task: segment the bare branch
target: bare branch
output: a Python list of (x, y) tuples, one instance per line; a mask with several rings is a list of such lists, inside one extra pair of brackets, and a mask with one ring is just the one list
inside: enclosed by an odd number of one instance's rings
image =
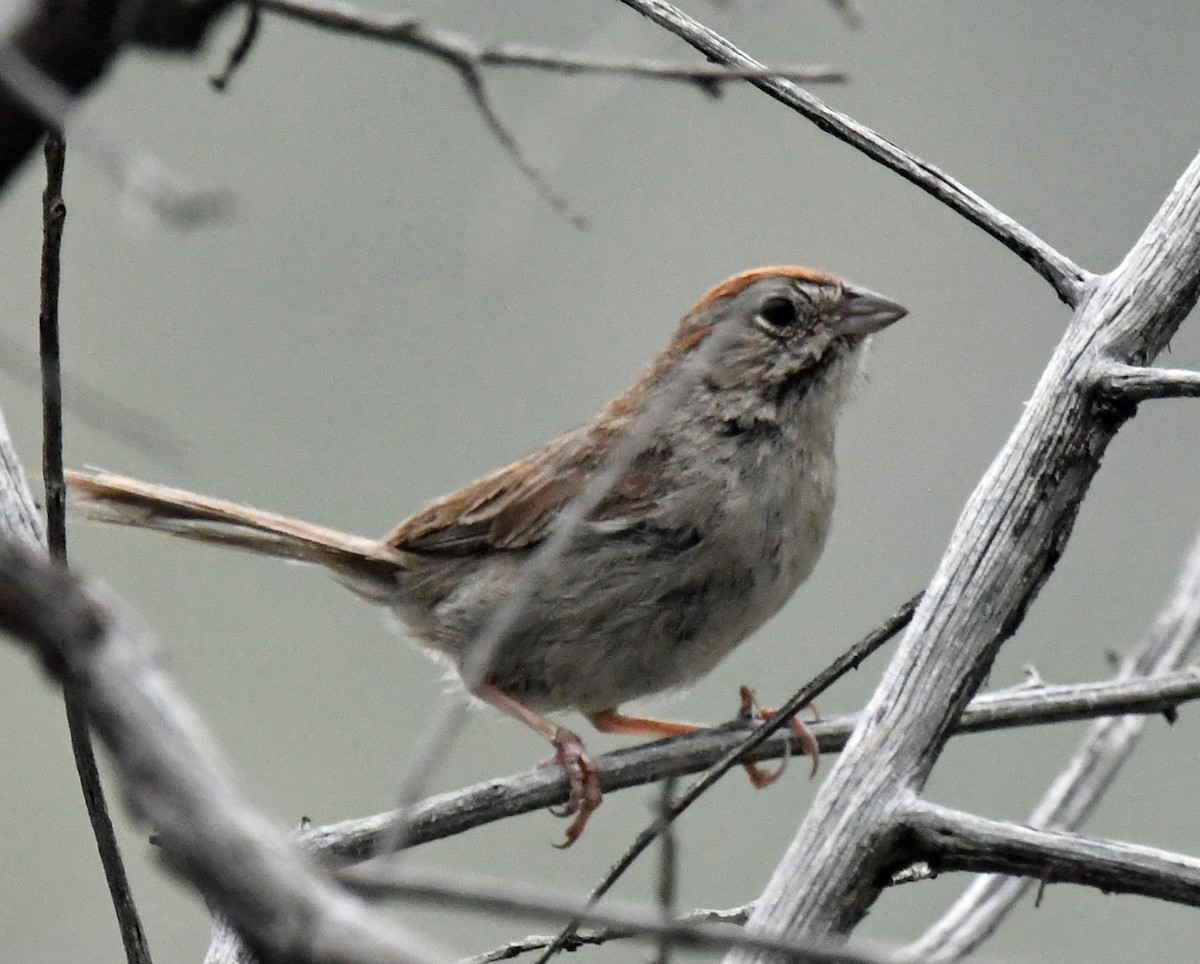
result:
[(1137, 894), (1192, 906), (1200, 906), (1200, 859), (1148, 847), (995, 821), (917, 800), (899, 818), (906, 835), (902, 847), (914, 861), (926, 861), (935, 873), (942, 870), (962, 870), (1016, 874), (1047, 883), (1066, 882), (1095, 887), (1107, 893)]
[(45, 550), (45, 530), (43, 521), (32, 496), (22, 464), (14, 449), (2, 411), (0, 413), (0, 534), (3, 538), (17, 540), (31, 549)]
[(532, 68), (570, 74), (587, 73), (615, 73), (637, 77), (689, 81), (712, 93), (716, 84), (733, 79), (782, 75), (810, 81), (844, 81), (843, 73), (827, 66), (770, 69), (761, 67), (733, 71), (717, 65), (686, 65), (639, 59), (607, 59), (516, 44), (483, 44), (467, 36), (425, 23), (416, 17), (365, 10), (343, 0), (256, 0), (258, 7), (305, 24), (408, 47), (441, 60), (456, 71), (489, 129), (516, 166), (554, 210), (566, 216), (577, 228), (587, 226), (584, 217), (571, 211), (567, 199), (551, 187), (544, 174), (529, 160), (491, 102), (481, 68), (492, 66)]
[(370, 11), (340, 0), (259, 0), (262, 8), (302, 23), (400, 45), (434, 56), (457, 68), (460, 61), (479, 67), (519, 67), (568, 74), (616, 74), (640, 78), (698, 82), (707, 91), (713, 85), (739, 79), (779, 77), (808, 82), (844, 82), (847, 76), (840, 69), (826, 65), (798, 65), (771, 67), (731, 68), (715, 64), (691, 64), (642, 58), (610, 58), (512, 43), (481, 43), (471, 37), (426, 23), (415, 17)]
[[(60, 135), (52, 133), (45, 139), (46, 183), (42, 196), (43, 240), (40, 273), (39, 347), (43, 420), (42, 468), (47, 520), (47, 548), (51, 557), (63, 566), (67, 564), (66, 491), (63, 470), (63, 401), (59, 325), (62, 238), (67, 211), (62, 192), (67, 146)], [(107, 884), (128, 964), (150, 964), (151, 956), (109, 812), (91, 738), (85, 704), (73, 680), (65, 680), (63, 692), (70, 742), (85, 806)]]
[[(845, 652), (792, 696), (772, 718), (722, 755), (670, 806), (665, 820), (660, 819), (642, 830), (593, 889), (589, 897), (589, 905), (603, 897), (672, 820), (676, 819), (727, 772), (740, 762), (753, 758), (772, 736), (778, 739), (790, 717), (801, 711), (844, 674), (857, 667), (872, 653), (892, 638), (909, 623), (923, 594), (919, 593), (904, 604), (890, 617)], [(580, 922), (572, 920), (559, 934), (554, 942), (539, 959), (539, 963), (548, 960), (568, 945)], [(818, 742), (818, 749), (827, 749)]]
[(1097, 388), (1119, 400), (1135, 403), (1153, 399), (1189, 397), (1200, 397), (1200, 372), (1181, 369), (1166, 369), (1108, 362), (1099, 367), (1096, 377)]
[[(778, 934), (826, 936), (850, 931), (878, 896), (879, 872), (898, 842), (896, 806), (921, 790), (959, 713), (984, 679), (1002, 642), (1012, 635), (1068, 542), (1077, 512), (1109, 441), (1134, 409), (1097, 400), (1090, 376), (1102, 358), (1143, 365), (1160, 352), (1195, 303), (1200, 286), (1200, 160), (1198, 156), (1183, 174), (1143, 236), (1118, 267), (1089, 286), (1013, 432), (968, 501), (926, 595), (837, 766), (820, 789), (808, 815), (757, 906), (749, 926)], [(734, 960), (760, 960), (760, 956), (735, 951)], [(808, 885), (793, 886), (801, 874)]]
[(148, 635), (98, 586), (86, 587), (38, 554), (0, 542), (0, 628), (23, 640), (54, 676), (73, 683), (86, 705), (94, 730), (108, 747), (126, 787), (128, 803), (136, 815), (153, 826), (166, 863), (232, 919), (255, 947), (272, 959), (320, 962), (411, 962), (444, 959), (444, 952), (378, 915), (316, 870), (299, 846), (247, 803), (194, 715), (155, 660)]
[[(493, 964), (550, 947), (556, 938), (550, 935), (531, 935), (500, 947), (463, 960), (458, 964)], [(598, 946), (614, 940), (624, 940), (636, 935), (629, 928), (611, 927), (609, 928), (582, 929), (571, 936), (565, 948), (569, 953), (586, 946)], [(747, 906), (721, 910), (696, 910), (680, 916), (677, 921), (687, 924), (701, 922), (743, 925), (750, 913)]]
[[(1200, 671), (1190, 670), (1157, 677), (1033, 688), (1019, 687), (979, 697), (964, 713), (954, 732), (965, 733), (1094, 718), (1114, 714), (1155, 714), (1169, 711), (1183, 702), (1200, 698)], [(554, 768), (537, 768), (425, 799), (408, 810), (407, 845), (415, 846), (461, 833), (487, 823), (563, 803), (568, 793), (567, 778)], [(736, 724), (624, 749), (596, 759), (605, 793), (656, 782), (669, 776), (703, 771), (744, 745), (744, 724)], [(378, 853), (390, 837), (394, 838), (393, 825), (399, 814), (392, 812), (311, 828), (302, 835), (317, 852), (349, 860), (361, 860)], [(857, 722), (857, 716), (842, 716), (807, 724), (825, 754), (842, 751)], [(787, 731), (776, 734), (745, 757), (756, 761), (782, 758), (788, 751)]]
[(360, 892), (375, 897), (398, 897), (429, 902), (439, 907), (505, 915), (506, 919), (515, 914), (543, 918), (582, 917), (586, 922), (631, 931), (642, 936), (667, 938), (680, 949), (705, 949), (739, 947), (754, 948), (773, 955), (773, 959), (828, 964), (884, 964), (891, 960), (886, 950), (865, 944), (852, 946), (824, 944), (818, 941), (796, 943), (757, 936), (742, 930), (714, 926), (703, 920), (664, 920), (658, 912), (629, 904), (607, 904), (602, 908), (584, 908), (580, 899), (546, 887), (535, 887), (510, 880), (493, 880), (475, 876), (455, 875), (394, 866), (394, 860), (379, 861), (342, 871), (341, 880)]
[(229, 52), (224, 68), (217, 74), (209, 78), (211, 86), (221, 93), (226, 89), (233, 75), (247, 58), (259, 34), (261, 23), (261, 6), (258, 0), (247, 0), (245, 17), (242, 30), (236, 42)]
[[(1029, 826), (1070, 831), (1082, 824), (1134, 750), (1147, 722), (1144, 717), (1124, 716), (1098, 721), (1089, 731), (1069, 763), (1028, 819)], [(974, 950), (998, 926), (1032, 883), (1026, 879), (989, 875), (976, 879), (944, 916), (903, 952), (904, 959), (916, 962), (955, 961)], [(1168, 672), (1191, 658), (1200, 640), (1200, 538), (1196, 538), (1171, 597), (1145, 638), (1122, 662), (1117, 679), (1128, 679)]]
[[(672, 776), (663, 781), (659, 789), (658, 820), (666, 826), (659, 839), (659, 859), (656, 894), (660, 916), (665, 923), (674, 920), (678, 886), (678, 848), (673, 824), (669, 817), (670, 806), (675, 793), (676, 778)], [(670, 964), (673, 942), (670, 934), (659, 935), (652, 964)]]
[[(775, 77), (751, 78), (747, 81), (815, 123), (819, 128), (853, 147), (916, 185), (997, 239), (1047, 280), (1066, 304), (1075, 306), (1091, 276), (1041, 239), (943, 171), (904, 150), (866, 126), (837, 111), (788, 80)], [(715, 62), (741, 69), (765, 69), (762, 65), (715, 32), (663, 0), (622, 0), (625, 4), (681, 38)]]

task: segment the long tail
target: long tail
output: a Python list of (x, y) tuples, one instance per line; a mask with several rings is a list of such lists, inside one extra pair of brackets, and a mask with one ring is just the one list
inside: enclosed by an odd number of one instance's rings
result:
[(114, 524), (158, 530), (189, 539), (238, 548), (264, 555), (322, 565), (348, 581), (391, 581), (406, 568), (402, 555), (379, 541), (356, 536), (224, 500), (104, 472), (66, 472), (66, 479), (75, 505), (90, 519)]

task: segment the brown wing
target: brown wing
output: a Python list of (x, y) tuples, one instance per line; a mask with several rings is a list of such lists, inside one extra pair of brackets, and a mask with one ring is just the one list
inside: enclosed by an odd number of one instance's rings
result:
[[(531, 454), (439, 500), (401, 523), (383, 541), (388, 547), (406, 551), (453, 555), (468, 554), (484, 548), (517, 550), (528, 547), (544, 539), (558, 513), (580, 491), (589, 474), (604, 463), (616, 438), (612, 433), (599, 433), (591, 426), (564, 435)], [(639, 456), (592, 514), (593, 519), (635, 518), (654, 504), (653, 482), (658, 476), (648, 468), (659, 456), (648, 451)]]

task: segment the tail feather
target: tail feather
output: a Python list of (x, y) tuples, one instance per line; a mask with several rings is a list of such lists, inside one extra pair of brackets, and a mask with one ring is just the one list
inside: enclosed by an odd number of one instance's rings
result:
[(377, 540), (355, 536), (272, 513), (186, 491), (105, 472), (69, 472), (65, 473), (73, 504), (88, 518), (108, 523), (159, 530), (188, 539), (239, 548), (264, 555), (322, 565), (343, 577), (392, 578), (405, 568), (402, 554)]

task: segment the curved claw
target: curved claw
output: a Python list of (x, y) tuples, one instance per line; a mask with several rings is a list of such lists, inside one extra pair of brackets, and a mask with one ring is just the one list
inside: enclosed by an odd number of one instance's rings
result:
[(573, 820), (566, 830), (564, 842), (552, 845), (559, 849), (565, 849), (573, 844), (582, 833), (591, 815), (602, 801), (598, 770), (585, 749), (580, 738), (573, 732), (560, 727), (554, 736), (555, 755), (546, 763), (561, 766), (566, 770), (570, 781), (570, 791), (568, 799), (563, 805), (549, 808), (552, 814), (564, 818), (574, 816)]
[(773, 771), (755, 763), (744, 763), (743, 767), (755, 789), (762, 789), (774, 782), (785, 773), (791, 757), (791, 747), (790, 743), (785, 746), (784, 754), (779, 764)]
[[(818, 741), (796, 715), (787, 720), (789, 728), (799, 743), (804, 754), (810, 757), (812, 761), (810, 779), (818, 773), (820, 751)], [(764, 721), (776, 715), (775, 711), (757, 706), (756, 696), (749, 687), (742, 685), (739, 689), (740, 706), (739, 716)], [(753, 763), (742, 764), (755, 788), (765, 787), (782, 775), (790, 758), (790, 745), (779, 767), (773, 772), (769, 772)], [(819, 713), (815, 704), (810, 703), (808, 707), (813, 713), (815, 720), (819, 720)]]

